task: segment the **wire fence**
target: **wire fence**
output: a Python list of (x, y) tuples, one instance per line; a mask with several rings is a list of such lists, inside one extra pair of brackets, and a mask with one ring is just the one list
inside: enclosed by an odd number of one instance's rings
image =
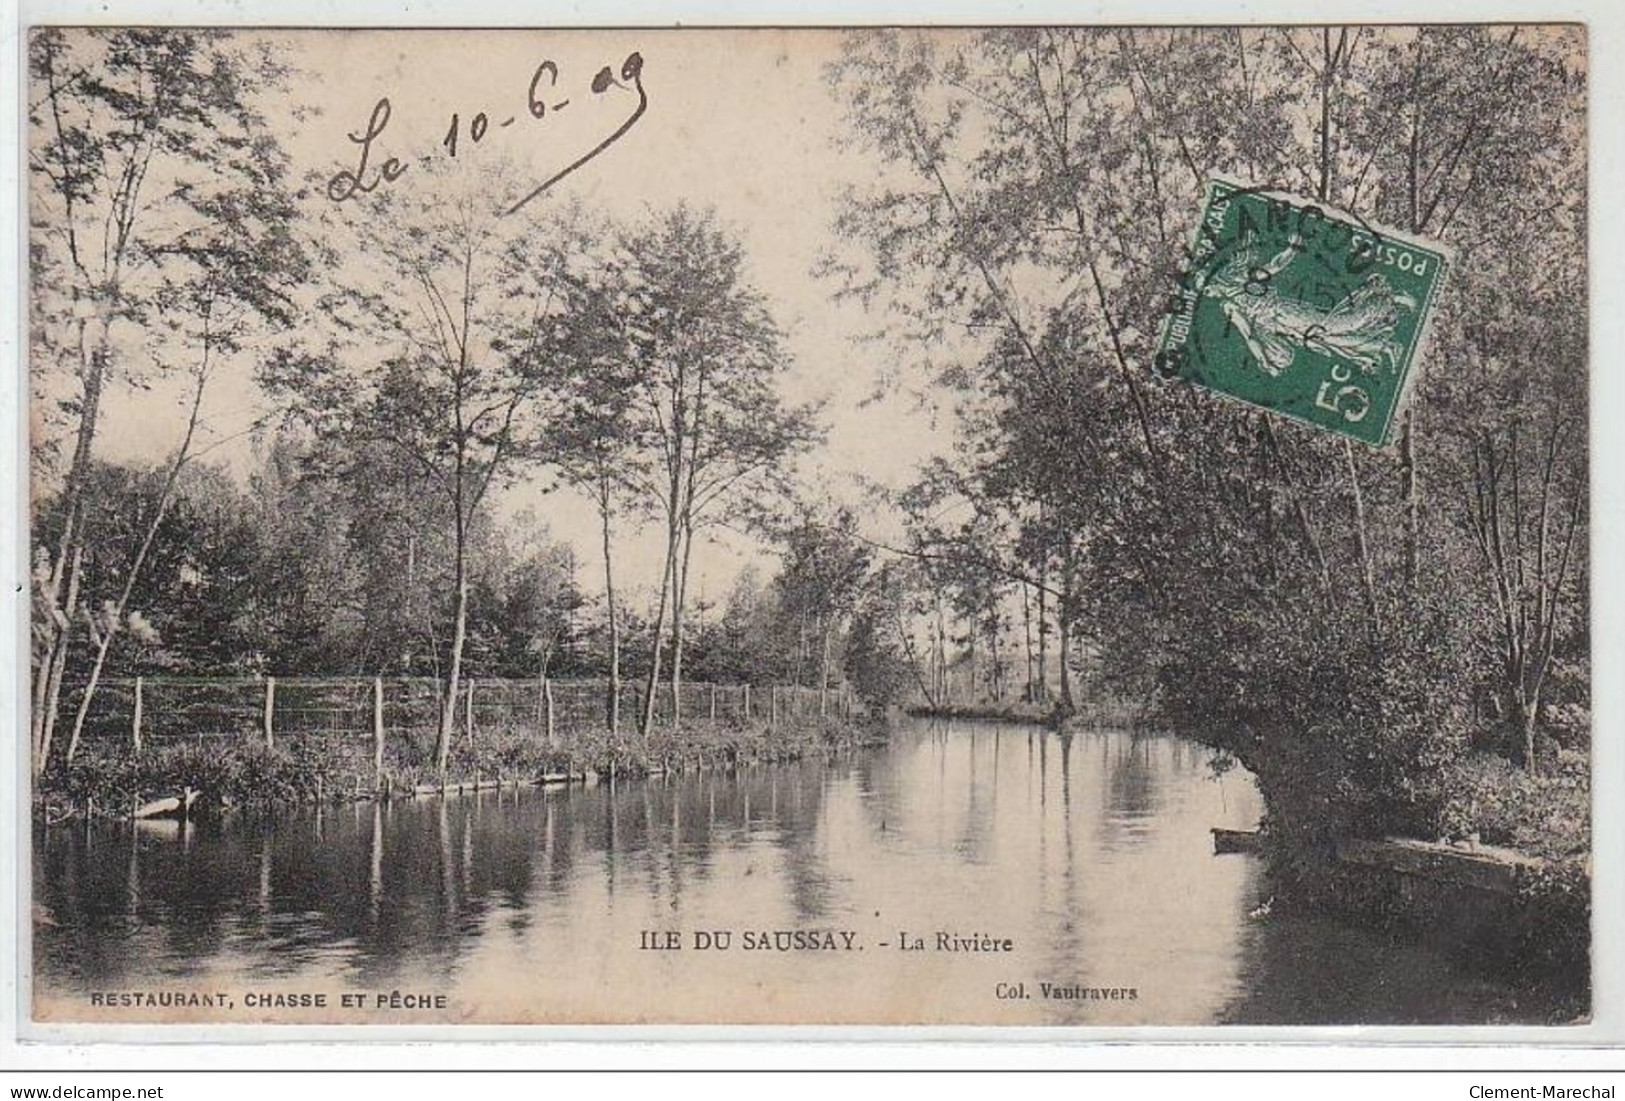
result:
[[(238, 678), (139, 677), (101, 682), (84, 726), (85, 742), (109, 746), (122, 742), (132, 750), (187, 740), (259, 738), (270, 744), (289, 737), (385, 738), (404, 733), (413, 741), (438, 730), (444, 713), (446, 683), (434, 678), (336, 677)], [(452, 715), (455, 733), (473, 741), (483, 732), (530, 733), (564, 745), (606, 729), (609, 711), (608, 680), (472, 679), (460, 683)], [(668, 725), (678, 718), (734, 725), (766, 724), (819, 717), (851, 718), (854, 704), (845, 686), (831, 688), (684, 683), (678, 699), (669, 683), (656, 687), (654, 722)], [(643, 684), (621, 683), (618, 694), (621, 725), (637, 726), (645, 700)]]

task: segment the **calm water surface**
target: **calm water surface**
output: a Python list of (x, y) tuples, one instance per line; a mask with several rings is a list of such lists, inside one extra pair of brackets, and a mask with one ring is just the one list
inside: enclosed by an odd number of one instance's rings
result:
[[(38, 830), (34, 848), (36, 1015), (48, 1019), (153, 1020), (154, 1010), (93, 1008), (92, 992), (221, 991), (233, 1009), (198, 1010), (197, 1019), (256, 1020), (246, 995), (326, 992), (330, 1007), (277, 1011), (279, 1021), (354, 1020), (337, 995), (397, 991), (447, 995), (445, 1012), (391, 1015), (390, 1021), (613, 1021), (954, 1022), (995, 1024), (1478, 1023), (1541, 1017), (1528, 996), (1459, 970), (1434, 953), (1338, 925), (1270, 916), (1256, 859), (1213, 855), (1209, 828), (1254, 826), (1260, 799), (1245, 773), (1213, 776), (1202, 748), (1175, 737), (918, 723), (902, 726), (888, 747), (834, 760), (567, 790), (530, 789), (302, 813), (263, 823), (102, 825)], [(786, 930), (830, 933), (851, 951), (753, 949), (746, 937)], [(947, 952), (935, 949), (936, 933), (1011, 941), (1008, 953)], [(695, 950), (695, 933), (731, 932), (728, 950)], [(1041, 984), (1074, 988), (1072, 997), (1046, 997)], [(679, 951), (645, 950), (673, 932)]]

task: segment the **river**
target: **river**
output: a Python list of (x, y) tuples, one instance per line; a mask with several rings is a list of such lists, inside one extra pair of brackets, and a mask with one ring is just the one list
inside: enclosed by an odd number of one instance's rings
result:
[[(977, 1023), (1121, 1025), (1486, 1023), (1540, 1019), (1544, 1009), (1524, 993), (1458, 968), (1437, 952), (1338, 924), (1273, 914), (1257, 857), (1213, 854), (1211, 827), (1251, 828), (1262, 808), (1250, 777), (1238, 770), (1215, 776), (1203, 748), (1181, 738), (1086, 730), (1065, 737), (1029, 727), (907, 721), (885, 747), (821, 761), (565, 789), (526, 789), (301, 811), (270, 820), (35, 828), (35, 1015), (42, 1020), (150, 1021), (165, 1014), (194, 1021)], [(139, 1004), (148, 994), (217, 991), (217, 1006), (160, 1010)], [(391, 991), (426, 998), (429, 1010), (387, 1002)]]

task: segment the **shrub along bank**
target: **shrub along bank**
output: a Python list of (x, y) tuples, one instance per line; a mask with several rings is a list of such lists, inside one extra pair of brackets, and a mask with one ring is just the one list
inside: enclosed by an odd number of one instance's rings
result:
[[(1357, 918), (1365, 926), (1435, 940), (1507, 977), (1556, 976), (1577, 1014), (1585, 1011), (1589, 962), (1590, 758), (1586, 723), (1547, 714), (1535, 769), (1508, 759), (1504, 721), (1490, 702), (1482, 652), (1463, 629), (1459, 604), (1443, 581), (1402, 602), (1385, 603), (1379, 615), (1324, 615), (1310, 597), (1253, 602), (1246, 615), (1220, 601), (1187, 601), (1169, 609), (1180, 629), (1169, 632), (1156, 686), (1160, 723), (1194, 733), (1217, 750), (1221, 761), (1238, 761), (1254, 773), (1267, 810), (1263, 825), (1276, 911), (1299, 909)], [(1335, 856), (1339, 841), (1393, 837), (1508, 847), (1541, 860), (1541, 869), (1520, 876), (1515, 894), (1493, 906), (1469, 895), (1433, 892), (1412, 881), (1342, 864)], [(1563, 706), (1584, 711), (1579, 693)], [(1482, 911), (1465, 923), (1454, 917), (1476, 909)]]
[[(1445, 704), (1400, 697), (1415, 678), (1391, 668), (1369, 674), (1375, 706), (1348, 705), (1340, 716), (1307, 725), (1298, 738), (1279, 734), (1249, 756), (1267, 807), (1264, 829), (1276, 904), (1356, 917), (1369, 927), (1431, 940), (1511, 980), (1558, 981), (1573, 993), (1567, 999), (1576, 1016), (1586, 1011), (1590, 954), (1590, 753), (1555, 746), (1540, 772), (1533, 772), (1474, 746), (1468, 717)], [(1435, 891), (1403, 876), (1383, 876), (1344, 865), (1334, 857), (1339, 840), (1387, 837), (1447, 842), (1470, 852), (1480, 846), (1506, 847), (1540, 862), (1518, 876), (1516, 894), (1491, 901), (1473, 892)]]
[[(126, 817), (145, 801), (199, 791), (204, 813), (224, 808), (262, 814), (290, 805), (408, 793), (441, 780), (433, 764), (433, 731), (411, 731), (388, 741), (379, 786), (370, 748), (351, 738), (312, 734), (287, 736), (270, 745), (250, 735), (150, 746), (132, 753), (127, 746), (87, 745), (67, 770), (46, 776), (35, 799), (49, 822), (71, 817)], [(494, 780), (530, 782), (558, 774), (638, 777), (657, 772), (722, 769), (824, 756), (885, 741), (885, 725), (875, 721), (808, 718), (782, 719), (778, 725), (701, 720), (686, 722), (680, 732), (658, 728), (646, 742), (635, 733), (600, 730), (571, 735), (568, 744), (550, 743), (534, 729), (498, 728), (454, 743), (445, 780), (449, 784)]]

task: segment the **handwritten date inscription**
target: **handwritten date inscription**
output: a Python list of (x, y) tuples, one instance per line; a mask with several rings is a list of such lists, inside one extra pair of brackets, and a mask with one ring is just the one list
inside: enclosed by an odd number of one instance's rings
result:
[[(341, 169), (327, 181), (327, 196), (334, 202), (343, 202), (372, 192), (383, 184), (393, 184), (408, 171), (409, 165), (393, 155), (374, 166), (377, 143), (387, 129), (392, 111), (390, 100), (384, 96), (377, 101), (364, 130), (347, 134), (348, 140), (360, 147), (355, 169)], [(587, 151), (551, 175), (510, 206), (506, 213), (514, 213), (602, 153), (633, 128), (648, 108), (648, 97), (641, 80), (643, 65), (642, 55), (634, 51), (620, 64), (618, 77), (610, 65), (603, 66), (591, 80), (590, 89), (595, 98), (615, 91), (636, 93), (637, 105), (615, 130)], [(533, 72), (528, 86), (526, 109), (533, 125), (568, 108), (571, 100), (560, 96), (560, 67), (552, 60), (543, 60)], [(490, 113), (481, 110), (465, 123), (461, 112), (454, 112), (441, 145), (447, 155), (455, 159), (461, 146), (484, 143), (493, 128), (506, 129), (520, 120), (517, 112), (493, 123)]]

